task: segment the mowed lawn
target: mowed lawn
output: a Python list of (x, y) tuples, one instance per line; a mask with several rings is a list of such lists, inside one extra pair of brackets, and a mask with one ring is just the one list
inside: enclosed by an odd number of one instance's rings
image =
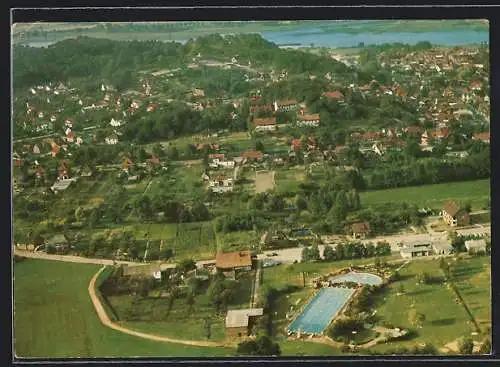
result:
[[(387, 323), (397, 327), (414, 329), (418, 334), (415, 338), (405, 341), (394, 342), (378, 345), (372, 348), (373, 351), (382, 351), (400, 346), (409, 347), (419, 343), (429, 342), (438, 348), (463, 336), (470, 336), (474, 329), (463, 306), (456, 302), (454, 292), (441, 282), (437, 282), (433, 284), (417, 284), (416, 276), (424, 271), (431, 276), (445, 278), (439, 267), (438, 260), (425, 260), (415, 260), (400, 270), (401, 280), (391, 283), (386, 291), (376, 300), (377, 312), (381, 324)], [(409, 310), (414, 306), (417, 311), (425, 315), (425, 321), (422, 328), (414, 328), (409, 321)], [(404, 293), (398, 296), (402, 284)], [(489, 307), (488, 303), (483, 307)]]
[(360, 193), (361, 204), (366, 206), (373, 205), (382, 204), (390, 202), (394, 203), (403, 202), (410, 204), (415, 204), (421, 207), (441, 208), (448, 200), (455, 200), (466, 203), (470, 202), (473, 210), (481, 210), (490, 198), (490, 179), (480, 180), (427, 185), (414, 187), (408, 187), (382, 190), (368, 191)]
[(478, 323), (483, 333), (487, 328), (491, 328), (491, 258), (488, 256), (481, 256), (483, 257), (472, 258), (465, 261), (460, 261), (457, 263), (454, 271), (455, 283), (472, 314)]
[(88, 283), (99, 267), (95, 265), (68, 263), (53, 261), (28, 259), (14, 265), (14, 300), (15, 304), (14, 341), (15, 355), (20, 358), (32, 357), (53, 357), (57, 358), (72, 357), (123, 357), (146, 356), (229, 356), (234, 355), (233, 349), (195, 347), (184, 345), (150, 341), (117, 332), (100, 324), (88, 294)]

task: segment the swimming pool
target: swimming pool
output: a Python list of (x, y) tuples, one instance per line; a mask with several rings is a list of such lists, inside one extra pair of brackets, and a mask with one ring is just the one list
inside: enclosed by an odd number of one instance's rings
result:
[(378, 285), (382, 283), (382, 278), (376, 275), (368, 273), (363, 273), (351, 272), (349, 273), (328, 278), (331, 282), (353, 282), (371, 285)]
[(309, 334), (318, 334), (325, 330), (332, 319), (346, 303), (355, 291), (354, 289), (344, 288), (331, 287), (327, 288), (322, 288), (307, 305), (300, 315), (291, 323), (287, 330), (290, 332), (299, 332)]

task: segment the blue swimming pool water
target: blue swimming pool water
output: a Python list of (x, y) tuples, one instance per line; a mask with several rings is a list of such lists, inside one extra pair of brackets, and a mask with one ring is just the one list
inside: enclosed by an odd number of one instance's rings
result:
[(341, 275), (332, 277), (329, 280), (333, 282), (353, 282), (371, 285), (378, 285), (382, 283), (382, 278), (376, 275), (368, 273), (360, 273), (352, 272), (345, 274)]
[(345, 288), (330, 287), (328, 288), (323, 288), (316, 294), (303, 311), (292, 323), (287, 330), (293, 332), (299, 332), (313, 334), (318, 334), (325, 330), (332, 319), (345, 304), (354, 292), (356, 290)]

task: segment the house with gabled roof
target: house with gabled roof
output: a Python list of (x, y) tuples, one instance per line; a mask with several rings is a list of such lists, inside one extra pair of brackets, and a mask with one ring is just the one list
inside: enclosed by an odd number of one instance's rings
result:
[(299, 103), (297, 100), (293, 99), (288, 99), (290, 100), (284, 100), (274, 101), (274, 111), (277, 112), (284, 112), (293, 110), (299, 107)]
[(474, 133), (472, 137), (472, 140), (476, 141), (480, 141), (489, 144), (490, 142), (490, 133), (489, 131), (487, 132)]
[(277, 129), (276, 122), (276, 118), (274, 117), (270, 117), (268, 118), (254, 118), (252, 122), (252, 123), (255, 127), (255, 131), (257, 132), (264, 131), (273, 131)]
[(244, 160), (245, 161), (249, 160), (252, 161), (259, 161), (263, 159), (263, 153), (259, 151), (248, 151), (240, 153), (240, 155)]
[(355, 239), (360, 238), (364, 238), (371, 233), (370, 223), (366, 222), (357, 222), (352, 224), (350, 228), (351, 228), (352, 237)]
[(105, 138), (105, 142), (109, 145), (114, 145), (118, 144), (118, 138), (117, 134), (114, 133), (109, 136)]
[(449, 225), (453, 227), (459, 226), (468, 225), (470, 221), (469, 213), (463, 208), (454, 201), (448, 201), (441, 211), (442, 219)]
[(321, 114), (318, 113), (314, 114), (300, 114), (297, 119), (297, 125), (300, 126), (306, 126), (315, 127), (319, 126), (320, 122), (320, 115)]
[(344, 95), (342, 92), (338, 91), (327, 91), (325, 92), (321, 95), (327, 98), (339, 101), (343, 101), (344, 99)]

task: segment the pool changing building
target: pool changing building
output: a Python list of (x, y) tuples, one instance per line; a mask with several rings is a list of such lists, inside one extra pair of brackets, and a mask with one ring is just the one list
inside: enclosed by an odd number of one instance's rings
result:
[(263, 315), (263, 308), (250, 308), (252, 309), (229, 310), (226, 317), (225, 324), (227, 332), (227, 336), (230, 338), (236, 338), (248, 336), (250, 333), (255, 319)]

